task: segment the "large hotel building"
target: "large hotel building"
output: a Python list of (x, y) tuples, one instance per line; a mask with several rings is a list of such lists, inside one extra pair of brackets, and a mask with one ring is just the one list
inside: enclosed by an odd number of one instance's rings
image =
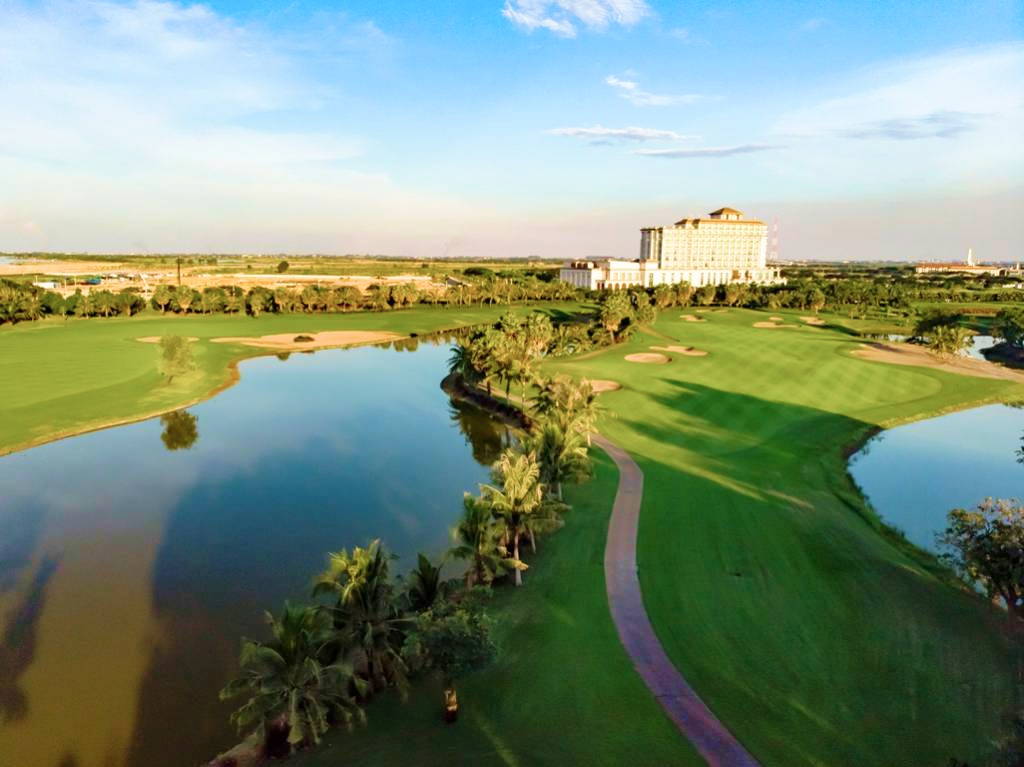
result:
[(635, 260), (600, 259), (567, 262), (560, 272), (560, 279), (576, 286), (589, 289), (612, 289), (633, 286), (650, 286), (687, 282), (696, 287), (741, 282), (772, 284), (783, 282), (778, 269), (767, 267), (767, 227), (763, 222), (744, 219), (742, 212), (729, 208), (722, 208), (709, 214), (707, 218), (685, 218), (670, 227), (645, 228), (641, 230), (640, 257)]

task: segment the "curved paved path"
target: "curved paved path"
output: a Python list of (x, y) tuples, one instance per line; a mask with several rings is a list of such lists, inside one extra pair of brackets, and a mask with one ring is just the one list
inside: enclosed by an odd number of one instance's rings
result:
[(593, 439), (616, 463), (620, 476), (609, 527), (604, 564), (608, 601), (620, 638), (636, 669), (670, 718), (711, 767), (758, 767), (758, 763), (712, 713), (671, 662), (657, 638), (644, 607), (636, 563), (636, 545), (643, 480), (642, 471), (628, 453), (599, 435)]

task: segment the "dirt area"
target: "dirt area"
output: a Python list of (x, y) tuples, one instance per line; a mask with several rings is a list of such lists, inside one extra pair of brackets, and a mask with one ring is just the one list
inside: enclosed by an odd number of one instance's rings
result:
[(665, 355), (658, 353), (635, 353), (624, 356), (624, 359), (629, 362), (651, 364), (664, 364), (668, 363), (672, 360)]
[(98, 261), (51, 260), (47, 259), (41, 260), (26, 259), (15, 263), (0, 264), (0, 276), (31, 274), (41, 274), (66, 276), (81, 275), (99, 275), (132, 271), (138, 271), (128, 264), (116, 262)]
[(681, 319), (682, 319), (688, 322), (705, 322), (706, 320), (702, 318), (696, 316), (692, 314), (681, 315)]
[[(276, 351), (301, 351), (326, 348), (334, 348), (399, 339), (404, 336), (394, 333), (374, 331), (331, 331), (315, 333), (287, 333), (267, 335), (256, 337), (224, 337), (211, 339), (216, 343), (235, 343), (258, 348), (264, 348)], [(295, 341), (298, 336), (311, 337), (311, 341)]]
[[(158, 336), (149, 336), (145, 337), (140, 337), (135, 340), (144, 343), (152, 344), (156, 344), (160, 342), (162, 337)], [(185, 341), (192, 342), (196, 342), (199, 340), (198, 337), (193, 337), (189, 336), (191, 337), (186, 337)]]
[(809, 325), (818, 326), (822, 326), (826, 325), (826, 322), (820, 318), (815, 316), (801, 316), (800, 319), (804, 322)]
[(779, 316), (772, 316), (768, 319), (773, 322), (784, 322), (784, 318)]
[(1005, 367), (986, 361), (960, 357), (944, 358), (934, 355), (925, 347), (915, 344), (893, 343), (871, 343), (853, 351), (853, 355), (862, 359), (893, 364), (931, 368), (962, 375), (1007, 380), (1024, 383), (1024, 372)]
[(761, 321), (753, 323), (753, 327), (766, 329), (789, 328), (795, 328), (799, 325), (783, 323), (772, 321)]
[(617, 382), (612, 380), (602, 379), (595, 379), (593, 380), (587, 380), (595, 393), (599, 393), (619, 390), (622, 386)]
[(666, 351), (683, 355), (688, 356), (702, 357), (708, 355), (708, 351), (701, 350), (691, 347), (674, 345), (664, 346), (652, 346), (651, 349), (657, 351)]

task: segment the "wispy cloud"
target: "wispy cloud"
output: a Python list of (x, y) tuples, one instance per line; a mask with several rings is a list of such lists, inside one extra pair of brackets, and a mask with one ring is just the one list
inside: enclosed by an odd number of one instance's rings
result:
[(646, 149), (634, 150), (634, 154), (641, 156), (674, 159), (703, 158), (726, 157), (784, 148), (776, 145), (758, 144), (742, 144), (732, 146), (683, 149)]
[(810, 32), (820, 29), (829, 23), (827, 19), (820, 17), (813, 18), (810, 18), (804, 21), (799, 27), (801, 31)]
[(673, 141), (683, 141), (698, 138), (697, 136), (685, 135), (674, 131), (637, 127), (609, 128), (598, 125), (591, 127), (568, 127), (549, 130), (548, 134), (586, 139), (593, 143), (632, 142), (642, 142), (662, 140)]
[(947, 139), (978, 130), (984, 116), (970, 113), (954, 111), (937, 111), (922, 116), (888, 119), (869, 122), (846, 129), (837, 130), (837, 134), (844, 137), (858, 139), (872, 139), (876, 138), (906, 141), (911, 140), (942, 138)]
[(636, 81), (625, 79), (612, 75), (605, 78), (606, 84), (617, 91), (622, 98), (637, 106), (670, 106), (693, 103), (703, 98), (700, 94), (659, 94), (643, 90)]
[(516, 25), (526, 30), (545, 29), (559, 36), (570, 38), (577, 36), (577, 24), (596, 30), (603, 30), (612, 25), (632, 26), (650, 13), (650, 9), (645, 0), (507, 0), (501, 14)]

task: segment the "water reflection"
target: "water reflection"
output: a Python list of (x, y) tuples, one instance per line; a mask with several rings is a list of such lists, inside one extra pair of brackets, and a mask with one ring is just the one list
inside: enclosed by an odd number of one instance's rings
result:
[(161, 435), (161, 440), (168, 451), (172, 451), (192, 448), (198, 439), (198, 417), (184, 410), (165, 414), (159, 418), (164, 427)]
[(66, 440), (0, 459), (0, 530), (0, 693), (4, 714), (0, 727), (0, 764), (33, 767), (75, 764), (79, 767), (167, 767), (199, 763), (236, 742), (217, 690), (234, 674), (240, 637), (263, 635), (262, 610), (278, 608), (285, 598), (306, 598), (311, 578), (324, 567), (326, 553), (380, 536), (399, 557), (399, 570), (412, 565), (417, 550), (435, 556), (448, 547), (448, 531), (460, 512), (462, 492), (475, 490), (508, 435), (466, 403), (452, 404), (438, 386), (446, 368), (447, 346), (419, 341), (402, 354), (372, 347), (294, 355), (284, 364), (270, 356), (242, 363), (241, 383), (207, 403), (165, 417)]
[(850, 461), (850, 473), (883, 519), (903, 531), (912, 542), (927, 549), (935, 550), (935, 534), (946, 528), (946, 514), (953, 508), (971, 508), (987, 497), (1024, 498), (1024, 474), (1017, 463), (1021, 455), (1021, 435), (1024, 430), (1024, 409), (1006, 405), (993, 405), (956, 413), (887, 430), (874, 439)]

